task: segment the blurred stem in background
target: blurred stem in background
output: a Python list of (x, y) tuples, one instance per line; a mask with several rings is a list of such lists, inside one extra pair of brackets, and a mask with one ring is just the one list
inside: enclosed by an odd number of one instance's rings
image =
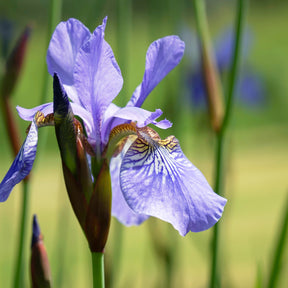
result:
[(128, 73), (129, 65), (129, 58), (130, 60), (129, 53), (130, 43), (132, 24), (132, 0), (117, 0), (117, 29), (116, 33), (117, 49), (117, 60), (124, 80), (124, 84), (119, 96), (116, 98), (121, 99), (121, 103), (118, 104), (122, 107), (126, 105), (130, 97), (128, 94), (129, 80), (129, 71)]
[(26, 265), (25, 254), (25, 249), (27, 246), (27, 237), (28, 219), (30, 203), (30, 187), (28, 179), (26, 178), (23, 182), (23, 191), (21, 203), (22, 204), (21, 208), (20, 219), (20, 232), (18, 245), (18, 249), (16, 263), (14, 278), (14, 286), (15, 288), (22, 287), (25, 282), (25, 269)]
[[(203, 55), (203, 67), (207, 88), (208, 100), (210, 107), (210, 114), (212, 126), (216, 134), (217, 140), (216, 152), (215, 183), (215, 192), (220, 195), (223, 195), (223, 181), (223, 169), (224, 145), (227, 128), (231, 117), (235, 86), (236, 80), (238, 75), (240, 59), (240, 47), (242, 47), (242, 42), (244, 26), (244, 21), (246, 13), (247, 0), (238, 0), (237, 13), (235, 29), (236, 40), (234, 49), (233, 60), (228, 84), (227, 97), (224, 117), (221, 116), (221, 87), (219, 83), (219, 77), (212, 58), (209, 34), (205, 8), (205, 0), (194, 0), (194, 5), (197, 27)], [(212, 257), (211, 264), (210, 287), (213, 288), (221, 285), (220, 273), (219, 246), (219, 223), (217, 223), (214, 228), (212, 242)]]
[(281, 270), (282, 261), (285, 249), (285, 244), (287, 247), (288, 227), (288, 193), (287, 195), (287, 199), (285, 204), (282, 222), (280, 227), (279, 228), (279, 235), (277, 240), (276, 238), (274, 257), (271, 262), (271, 266), (269, 278), (267, 287), (269, 288), (280, 287), (278, 286), (277, 286), (279, 275), (282, 269)]
[[(170, 288), (174, 287), (175, 265), (177, 254), (178, 248), (177, 250), (178, 243), (177, 239), (174, 233), (170, 233), (171, 231), (170, 229), (171, 227), (160, 222), (156, 219), (150, 218), (148, 221), (149, 234), (156, 257), (163, 269), (161, 273), (157, 273), (158, 277), (158, 281), (156, 287), (161, 287)], [(182, 287), (181, 283), (177, 282), (177, 287)], [(158, 270), (161, 271), (161, 268)]]

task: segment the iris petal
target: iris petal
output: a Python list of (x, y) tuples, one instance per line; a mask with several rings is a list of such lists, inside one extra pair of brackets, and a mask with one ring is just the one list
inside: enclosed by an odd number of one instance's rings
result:
[(15, 185), (25, 178), (30, 172), (32, 168), (36, 154), (38, 138), (38, 129), (36, 124), (34, 120), (33, 120), (28, 134), (20, 150), (10, 168), (0, 185), (0, 202), (6, 201)]
[(122, 160), (125, 154), (131, 143), (126, 143), (123, 149), (117, 157), (113, 157), (110, 162), (110, 171), (112, 187), (112, 215), (117, 218), (119, 222), (120, 222), (126, 226), (136, 225), (140, 225), (144, 221), (149, 218), (149, 216), (142, 214), (135, 213), (127, 204), (124, 197), (120, 187), (120, 169)]
[(59, 75), (63, 84), (66, 85), (73, 85), (73, 74), (76, 57), (79, 50), (84, 43), (87, 42), (91, 35), (90, 31), (79, 21), (73, 18), (65, 22), (61, 22), (56, 28), (53, 34), (48, 48), (47, 57), (47, 61), (48, 69), (49, 73), (53, 76), (55, 72)]
[(34, 115), (35, 117), (36, 112), (40, 111), (41, 112), (46, 116), (48, 114), (53, 113), (53, 103), (51, 102), (49, 103), (43, 104), (30, 109), (25, 108), (18, 106), (16, 108), (19, 115), (23, 120), (29, 121), (33, 121)]
[(153, 112), (137, 107), (128, 107), (120, 108), (114, 107), (114, 114), (110, 113), (110, 118), (106, 117), (105, 121), (103, 125), (101, 133), (102, 133), (102, 139), (105, 144), (108, 140), (110, 131), (116, 126), (124, 123), (128, 121), (132, 121), (137, 122), (137, 127), (143, 127), (152, 124), (162, 129), (166, 129), (171, 127), (172, 123), (168, 120), (161, 120), (159, 123), (155, 120), (160, 117), (163, 113), (161, 109), (157, 109)]
[(140, 107), (143, 103), (146, 98), (149, 94), (159, 83), (174, 67), (178, 65), (181, 60), (184, 53), (185, 46), (184, 42), (180, 40), (179, 36), (168, 36), (157, 40), (153, 42), (148, 49), (146, 56), (146, 60), (145, 71), (142, 83), (136, 89), (127, 105), (128, 106), (133, 106)]
[(105, 111), (112, 101), (118, 94), (122, 88), (123, 82), (120, 70), (114, 57), (112, 49), (104, 39), (104, 34), (107, 18), (105, 18), (102, 25), (98, 26), (91, 37), (88, 42), (85, 43), (80, 50), (77, 56), (74, 73), (75, 85), (78, 94), (81, 95), (81, 105), (93, 115), (95, 131), (95, 139), (100, 142), (101, 138), (101, 133), (100, 135), (102, 121)]
[(121, 168), (120, 175), (121, 188), (124, 196), (129, 206), (137, 213), (141, 213), (157, 217), (172, 224), (179, 232), (182, 236), (186, 235), (189, 231), (196, 232), (202, 231), (207, 229), (214, 225), (221, 217), (226, 201), (227, 200), (214, 193), (202, 173), (186, 158), (181, 149), (178, 141), (173, 135), (164, 140), (153, 140), (147, 133), (143, 138), (139, 137), (130, 147), (124, 157)]

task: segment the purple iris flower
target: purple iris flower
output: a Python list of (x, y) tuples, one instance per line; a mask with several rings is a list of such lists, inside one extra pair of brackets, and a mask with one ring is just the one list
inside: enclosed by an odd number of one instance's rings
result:
[[(184, 155), (176, 138), (171, 136), (162, 141), (156, 132), (146, 125), (152, 124), (162, 129), (170, 128), (172, 124), (167, 120), (155, 121), (163, 114), (159, 108), (152, 112), (140, 108), (147, 96), (158, 84), (180, 61), (183, 55), (185, 46), (178, 36), (169, 36), (159, 39), (151, 44), (147, 51), (145, 70), (142, 83), (135, 90), (130, 100), (125, 107), (121, 108), (112, 103), (122, 88), (123, 81), (121, 73), (110, 46), (104, 39), (104, 34), (107, 18), (104, 18), (102, 25), (98, 26), (92, 34), (82, 23), (75, 19), (71, 19), (58, 25), (50, 42), (47, 55), (48, 72), (52, 75), (57, 74), (70, 100), (70, 104), (74, 114), (82, 119), (89, 145), (93, 150), (94, 157), (100, 160), (109, 145), (110, 133), (128, 124), (134, 127), (135, 133), (126, 139), (117, 154), (113, 154), (110, 161), (110, 168), (112, 191), (112, 214), (122, 223), (127, 226), (140, 224), (150, 216), (157, 217), (172, 224), (177, 229), (181, 235), (185, 235), (190, 231), (197, 232), (208, 229), (216, 223), (222, 215), (227, 200), (214, 193), (203, 175)], [(31, 109), (17, 108), (20, 117), (25, 120), (33, 122), (22, 148), (0, 186), (0, 200), (5, 201), (15, 185), (23, 179), (31, 170), (36, 153), (37, 141), (37, 127), (41, 127), (44, 123), (38, 120), (38, 111), (42, 112), (45, 118), (53, 112), (53, 101)]]
[[(265, 93), (265, 89), (260, 77), (251, 68), (246, 66), (244, 61), (243, 62), (239, 77), (236, 86), (236, 96), (240, 103), (250, 106), (255, 106), (263, 103)], [(227, 30), (215, 40), (215, 59), (218, 70), (222, 79), (225, 78), (226, 73), (231, 67), (235, 41), (234, 32), (231, 28)], [(202, 65), (200, 61), (195, 69), (188, 77), (188, 86), (191, 93), (193, 103), (197, 108), (204, 107), (207, 97), (206, 94), (205, 81), (203, 77)], [(241, 51), (243, 60), (247, 58), (251, 44), (251, 33), (247, 30), (244, 35), (243, 43)], [(197, 59), (200, 59), (200, 53), (197, 53)], [(194, 40), (197, 37), (193, 37)]]

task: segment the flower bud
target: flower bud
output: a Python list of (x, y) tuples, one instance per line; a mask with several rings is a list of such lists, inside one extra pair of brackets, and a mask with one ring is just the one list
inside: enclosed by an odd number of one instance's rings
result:
[(210, 114), (211, 123), (214, 131), (218, 132), (221, 128), (223, 117), (224, 110), (223, 109), (223, 103), (222, 88), (219, 77), (219, 74), (216, 67), (215, 61), (212, 54), (212, 50), (210, 48), (209, 43), (203, 42), (202, 51), (202, 61), (204, 77), (206, 85), (207, 90), (208, 102)]
[(6, 70), (4, 73), (3, 79), (2, 81), (1, 96), (5, 98), (10, 96), (12, 93), (17, 83), (20, 73), (22, 69), (24, 60), (26, 55), (26, 51), (27, 45), (31, 30), (31, 28), (27, 26), (18, 41), (7, 60), (6, 66)]
[(110, 226), (111, 214), (111, 208), (112, 194), (110, 174), (109, 167), (106, 159), (104, 159), (99, 173), (89, 205), (87, 214), (86, 223), (86, 229), (85, 229), (87, 240), (88, 240), (91, 252), (99, 252), (103, 253), (106, 243), (108, 236)]
[[(76, 133), (74, 115), (67, 95), (59, 80), (58, 76), (55, 73), (54, 78), (54, 117), (56, 136), (61, 155), (63, 171), (66, 187), (73, 210), (83, 230), (84, 230), (88, 205), (92, 192), (92, 181), (85, 151), (79, 133)], [(77, 122), (77, 126), (81, 125)]]
[(219, 77), (219, 73), (213, 56), (209, 32), (208, 23), (205, 10), (205, 1), (195, 1), (194, 4), (196, 20), (197, 28), (200, 40), (200, 44), (202, 56), (202, 68), (206, 85), (207, 91), (209, 109), (210, 115), (210, 119), (212, 127), (215, 132), (219, 132), (221, 130), (224, 113), (222, 88)]
[(47, 254), (46, 249), (43, 242), (43, 238), (40, 231), (40, 228), (37, 221), (36, 215), (34, 215), (33, 220), (33, 228), (31, 248), (31, 274), (32, 288), (42, 288), (47, 287), (47, 288), (51, 287), (51, 276), (50, 267)]

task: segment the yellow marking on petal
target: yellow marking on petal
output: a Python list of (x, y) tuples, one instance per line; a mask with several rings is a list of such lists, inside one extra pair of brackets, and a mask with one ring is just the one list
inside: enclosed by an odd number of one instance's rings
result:
[[(44, 117), (44, 113), (40, 111), (37, 111), (34, 117), (37, 127), (39, 128), (47, 126), (54, 126), (54, 114), (52, 113), (48, 114), (45, 116)], [(26, 130), (26, 134), (28, 134), (30, 130), (31, 125), (30, 123)]]
[(54, 126), (54, 115), (53, 113), (47, 114), (45, 117), (44, 114), (42, 112), (38, 111), (35, 115), (34, 117), (36, 121), (38, 128), (46, 126)]
[(136, 124), (132, 122), (133, 123), (127, 124), (122, 124), (115, 127), (111, 130), (109, 137), (109, 141), (107, 146), (103, 153), (102, 157), (107, 157), (108, 159), (114, 156), (114, 157), (118, 155), (121, 151), (123, 149), (124, 145), (129, 137), (137, 137), (137, 130)]
[(178, 142), (175, 137), (176, 136), (168, 136), (166, 139), (158, 141), (159, 145), (164, 146), (171, 151), (175, 148), (176, 145), (177, 147)]

